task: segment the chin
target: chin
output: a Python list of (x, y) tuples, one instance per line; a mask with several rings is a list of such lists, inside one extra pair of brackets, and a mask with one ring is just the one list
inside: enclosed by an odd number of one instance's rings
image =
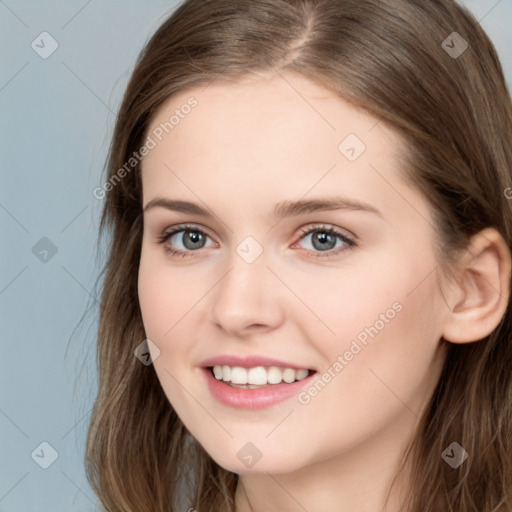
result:
[(254, 447), (250, 445), (245, 445), (241, 448), (237, 448), (234, 456), (226, 457), (226, 452), (220, 453), (207, 450), (208, 453), (217, 464), (226, 470), (242, 475), (253, 474), (264, 474), (269, 473), (273, 474), (290, 473), (299, 469), (303, 466), (296, 460), (290, 460), (290, 456), (284, 453), (280, 454), (273, 451), (266, 456), (264, 450), (259, 451)]

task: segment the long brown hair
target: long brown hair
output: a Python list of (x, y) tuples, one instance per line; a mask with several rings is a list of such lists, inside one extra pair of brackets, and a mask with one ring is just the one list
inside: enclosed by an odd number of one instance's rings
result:
[[(214, 78), (235, 79), (258, 70), (295, 71), (323, 85), (402, 134), (409, 149), (402, 159), (404, 178), (422, 191), (433, 207), (442, 254), (441, 266), (468, 243), (469, 238), (485, 227), (496, 227), (512, 249), (512, 203), (504, 193), (512, 184), (512, 105), (494, 46), (471, 14), (451, 0), (187, 0), (176, 9), (147, 43), (138, 60), (121, 105), (110, 150), (100, 234), (110, 234), (108, 259), (104, 268), (98, 340), (99, 389), (88, 432), (86, 464), (89, 481), (109, 512), (171, 512), (192, 507), (200, 512), (233, 511), (237, 475), (218, 466), (186, 430), (164, 394), (152, 366), (144, 366), (134, 355), (134, 350), (145, 338), (137, 295), (137, 279), (143, 228), (140, 162), (128, 161), (143, 145), (152, 116), (169, 96), (188, 88), (210, 83)], [(510, 300), (505, 316), (492, 334), (476, 343), (450, 345), (443, 371), (408, 452), (412, 465), (412, 485), (406, 509), (416, 512), (499, 512), (512, 510), (512, 313)], [(470, 454), (468, 460), (455, 470), (443, 461), (440, 454), (455, 440)], [(469, 45), (461, 55), (449, 54), (454, 45), (454, 31)]]

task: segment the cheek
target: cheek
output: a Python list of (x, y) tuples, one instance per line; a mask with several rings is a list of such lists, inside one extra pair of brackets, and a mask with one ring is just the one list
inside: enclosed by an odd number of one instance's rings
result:
[(309, 305), (322, 319), (324, 327), (319, 331), (318, 322), (308, 330), (308, 337), (315, 342), (317, 350), (321, 351), (325, 362), (325, 386), (318, 384), (322, 391), (316, 396), (316, 390), (311, 390), (311, 396), (304, 396), (304, 400), (317, 403), (311, 409), (319, 407), (318, 412), (329, 403), (337, 404), (340, 410), (350, 410), (357, 418), (366, 417), (369, 411), (383, 419), (405, 405), (418, 412), (425, 397), (432, 389), (442, 364), (442, 356), (439, 351), (441, 332), (439, 320), (442, 305), (437, 289), (434, 259), (403, 258), (396, 254), (367, 263), (365, 272), (344, 272), (342, 277), (330, 279), (329, 285), (319, 292), (307, 294)]
[[(406, 331), (412, 344), (426, 332), (423, 327), (431, 330), (435, 323), (435, 305), (439, 299), (436, 283), (436, 273), (431, 271), (437, 266), (428, 239), (387, 243), (381, 250), (362, 255), (353, 266), (344, 268), (339, 272), (332, 272), (317, 281), (318, 286), (312, 288), (310, 280), (304, 281), (300, 289), (312, 310), (317, 313), (331, 332), (331, 336), (323, 336), (327, 343), (326, 347), (330, 352), (348, 349), (352, 340), (357, 339), (364, 345), (374, 339), (379, 339), (399, 328), (402, 332)], [(422, 251), (422, 258), (417, 257), (417, 250)]]
[(173, 268), (169, 265), (164, 252), (148, 250), (143, 246), (139, 268), (138, 283), (138, 296), (144, 325), (148, 338), (154, 337), (163, 341), (172, 337), (175, 327), (184, 322), (208, 289), (207, 284), (190, 273), (187, 269)]
[[(295, 409), (296, 428), (301, 428), (308, 439), (315, 439), (316, 446), (314, 450), (320, 458), (327, 457), (332, 450), (342, 451), (371, 437), (389, 425), (399, 438), (414, 425), (437, 382), (444, 359), (438, 343), (438, 335), (432, 310), (425, 307), (435, 289), (427, 284), (422, 290), (408, 295), (397, 292), (393, 298), (399, 297), (401, 306), (389, 314), (388, 322), (377, 323), (378, 313), (387, 311), (375, 304), (366, 306), (375, 308), (366, 316), (371, 320), (362, 324), (352, 322), (349, 315), (346, 322), (338, 322), (338, 342), (324, 345), (324, 354), (329, 363), (310, 388), (306, 388)], [(272, 442), (286, 442), (287, 431), (282, 431), (283, 437), (276, 436)], [(366, 342), (362, 343), (356, 337), (358, 333), (366, 333)], [(318, 431), (323, 433), (322, 440), (318, 436)], [(388, 306), (387, 299), (381, 304)]]
[(363, 343), (372, 338), (370, 332), (375, 334), (375, 327), (379, 333), (384, 330), (400, 316), (405, 301), (410, 299), (406, 295), (412, 288), (406, 270), (399, 271), (386, 265), (381, 261), (371, 261), (366, 265), (358, 264), (357, 268), (349, 267), (319, 274), (313, 280), (309, 274), (293, 281), (293, 276), (286, 277), (287, 282), (293, 282), (294, 293), (308, 306), (309, 312), (304, 309), (299, 321), (308, 331), (307, 335), (312, 341), (321, 340), (322, 351), (333, 354), (341, 353), (350, 348), (351, 341), (357, 338)]
[(143, 322), (147, 337), (158, 339), (162, 338), (172, 325), (172, 319), (174, 308), (173, 299), (170, 293), (166, 293), (165, 281), (158, 278), (158, 273), (150, 270), (147, 265), (142, 264), (139, 270), (138, 291), (139, 301)]
[(191, 307), (197, 300), (195, 296), (197, 291), (192, 283), (189, 287), (181, 287), (179, 283), (181, 272), (175, 270), (171, 272), (164, 262), (153, 254), (146, 254), (143, 249), (139, 268), (138, 285), (138, 293), (140, 306), (146, 337), (158, 347), (159, 353), (157, 357), (153, 357), (153, 366), (166, 397), (177, 411), (187, 410), (190, 405), (184, 398), (180, 382), (184, 382), (183, 377), (188, 370), (186, 363), (189, 359), (188, 355), (190, 348), (188, 341), (191, 337), (191, 333), (186, 329), (193, 314)]
[(374, 293), (356, 303), (347, 300), (343, 318), (336, 323), (337, 339), (325, 345), (325, 353), (329, 361), (330, 372), (336, 375), (325, 397), (319, 400), (339, 404), (341, 410), (350, 410), (354, 417), (367, 417), (370, 410), (373, 418), (367, 426), (386, 420), (403, 408), (408, 408), (418, 415), (427, 395), (431, 392), (439, 374), (442, 362), (439, 351), (440, 330), (436, 322), (439, 303), (434, 279), (430, 278), (412, 293), (407, 279), (397, 285), (393, 293)]
[[(212, 286), (207, 279), (198, 278), (197, 272), (188, 268), (171, 267), (166, 260), (166, 256), (152, 250), (145, 250), (143, 246), (139, 268), (138, 285), (139, 302), (146, 336), (157, 346), (160, 352), (153, 365), (164, 390), (170, 402), (178, 409), (183, 400), (183, 391), (179, 384), (190, 378), (190, 373), (193, 363), (194, 340), (198, 339), (198, 327), (204, 323), (204, 297)], [(191, 384), (197, 385), (197, 378)]]

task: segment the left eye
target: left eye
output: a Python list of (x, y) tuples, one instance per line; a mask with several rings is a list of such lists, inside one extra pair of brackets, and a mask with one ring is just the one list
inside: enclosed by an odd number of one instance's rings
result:
[(331, 251), (335, 249), (342, 249), (340, 250), (348, 249), (354, 246), (355, 242), (340, 232), (332, 228), (318, 227), (320, 228), (313, 228), (306, 231), (303, 235), (300, 240), (306, 242), (306, 249), (315, 251), (324, 252)]

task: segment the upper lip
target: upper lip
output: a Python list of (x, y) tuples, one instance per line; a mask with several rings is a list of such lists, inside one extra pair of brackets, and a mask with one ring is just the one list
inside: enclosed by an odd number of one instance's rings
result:
[(311, 369), (310, 366), (297, 364), (263, 356), (259, 356), (255, 355), (249, 356), (220, 355), (206, 359), (200, 363), (200, 366), (205, 367), (210, 367), (218, 365), (225, 365), (233, 367), (253, 368), (258, 366), (269, 367), (274, 366), (283, 368), (300, 369)]

